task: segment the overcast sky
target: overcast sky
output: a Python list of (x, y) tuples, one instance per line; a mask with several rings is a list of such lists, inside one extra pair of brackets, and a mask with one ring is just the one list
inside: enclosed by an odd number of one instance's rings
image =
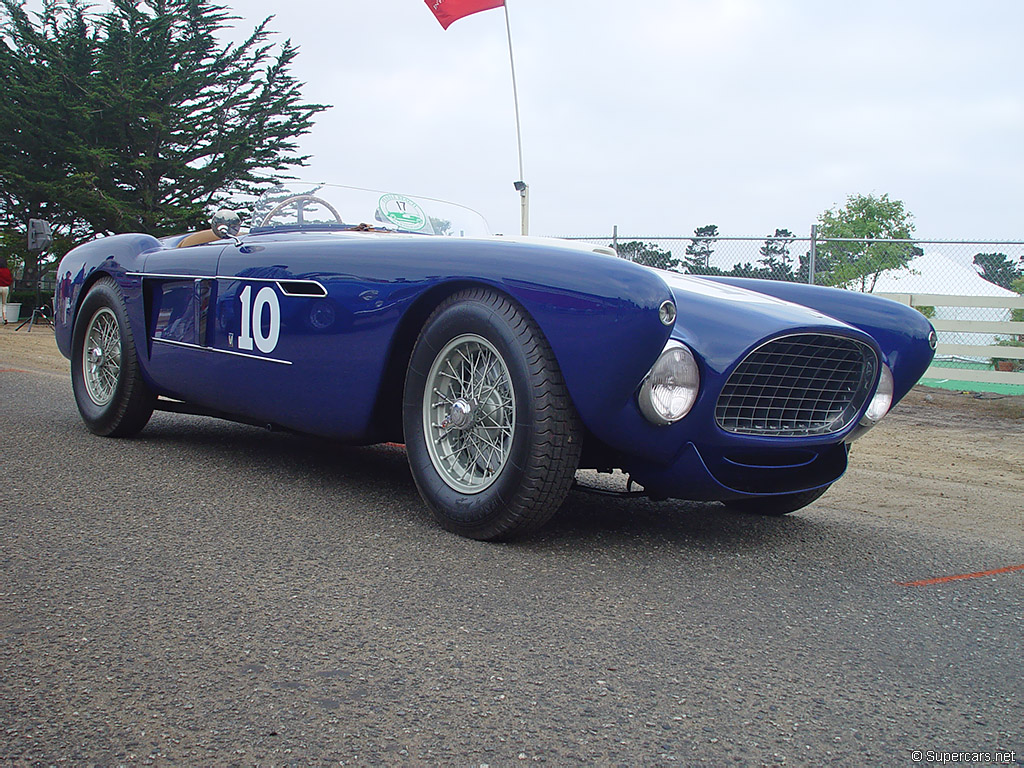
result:
[[(843, 204), (849, 194), (886, 193), (905, 202), (922, 238), (1024, 239), (1024, 80), (1021, 58), (1024, 6), (1020, 0), (861, 0), (856, 3), (782, 0), (508, 0), (519, 88), (526, 180), (530, 184), (532, 234), (607, 234), (616, 223), (623, 235), (685, 235), (701, 224), (718, 223), (722, 234), (762, 236), (782, 226), (804, 235), (822, 210)], [(479, 208), (496, 231), (517, 232), (519, 198), (512, 185), (519, 175), (504, 12), (498, 8), (461, 19), (444, 32), (422, 0), (234, 0), (240, 30), (271, 14), (273, 28), (302, 49), (294, 67), (309, 99), (331, 104), (302, 145), (313, 156), (309, 176), (315, 179), (449, 198)]]
[[(521, 105), (526, 180), (531, 188), (531, 234), (601, 236), (617, 224), (622, 235), (688, 235), (697, 225), (718, 224), (723, 235), (763, 236), (782, 226), (804, 236), (821, 211), (842, 204), (850, 194), (889, 193), (914, 213), (919, 238), (1024, 239), (1024, 70), (1021, 66), (1024, 4), (1021, 0), (863, 0), (840, 3), (793, 0), (508, 0)], [(512, 91), (504, 13), (500, 8), (465, 17), (444, 32), (422, 0), (223, 0), (241, 17), (234, 33), (241, 36), (265, 16), (275, 15), (270, 27), (301, 48), (292, 71), (305, 83), (306, 99), (332, 105), (301, 143), (313, 157), (304, 178), (452, 199), (479, 209), (498, 233), (519, 230), (518, 166)]]

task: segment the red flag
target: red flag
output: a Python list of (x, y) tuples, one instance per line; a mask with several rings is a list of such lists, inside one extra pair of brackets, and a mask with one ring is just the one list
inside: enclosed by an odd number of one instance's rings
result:
[(504, 6), (504, 0), (425, 0), (426, 5), (430, 8), (441, 25), (445, 30), (454, 22), (466, 16), (479, 12)]

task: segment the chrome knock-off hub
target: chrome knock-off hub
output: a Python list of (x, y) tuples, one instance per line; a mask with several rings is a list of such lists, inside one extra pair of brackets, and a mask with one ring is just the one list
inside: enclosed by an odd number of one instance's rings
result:
[(451, 406), (448, 413), (442, 421), (440, 425), (442, 430), (447, 430), (451, 429), (462, 430), (469, 428), (473, 424), (474, 418), (474, 407), (472, 403), (462, 398), (458, 398)]

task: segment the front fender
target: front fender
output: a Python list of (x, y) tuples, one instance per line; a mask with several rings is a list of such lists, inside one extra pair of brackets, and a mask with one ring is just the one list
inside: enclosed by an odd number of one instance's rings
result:
[[(324, 265), (328, 254), (337, 279), (350, 280), (377, 291), (390, 290), (393, 296), (402, 295), (396, 323), (415, 307), (416, 297), (445, 295), (447, 286), (485, 285), (501, 291), (520, 304), (535, 321), (551, 347), (574, 404), (586, 426), (605, 440), (615, 432), (615, 415), (632, 405), (636, 388), (662, 350), (672, 330), (660, 321), (659, 307), (673, 296), (665, 281), (654, 272), (617, 257), (548, 245), (501, 240), (482, 240), (404, 236), (366, 238), (319, 236), (288, 242), (287, 252), (274, 250), (273, 241), (258, 241), (296, 276), (305, 275), (316, 264)], [(234, 274), (244, 261), (229, 249), (221, 259), (220, 272)], [(393, 353), (394, 332), (386, 343)], [(381, 372), (372, 375), (376, 382), (383, 380)]]
[(636, 389), (662, 350), (672, 331), (660, 321), (659, 308), (664, 301), (672, 299), (672, 293), (662, 279), (650, 271), (618, 258), (579, 253), (580, 262), (566, 270), (564, 262), (545, 268), (548, 274), (535, 273), (531, 279), (504, 279), (499, 285), (521, 304), (537, 322), (552, 348), (574, 403), (586, 426), (604, 440), (611, 437), (615, 415), (632, 406)]

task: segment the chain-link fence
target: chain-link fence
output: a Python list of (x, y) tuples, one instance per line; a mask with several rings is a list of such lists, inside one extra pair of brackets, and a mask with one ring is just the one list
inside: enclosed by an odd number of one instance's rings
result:
[[(564, 238), (613, 248), (623, 258), (648, 265), (695, 275), (723, 275), (809, 283), (899, 297), (930, 318), (939, 330), (940, 347), (931, 376), (939, 369), (949, 369), (948, 378), (969, 381), (992, 378), (987, 372), (998, 371), (1012, 373), (1024, 370), (1024, 241), (988, 241), (829, 239), (816, 237), (796, 237), (783, 230), (768, 238), (718, 236), (710, 227), (696, 230), (691, 237), (621, 236), (615, 229), (611, 236)], [(968, 298), (962, 305), (921, 302), (917, 297), (955, 296)], [(995, 375), (996, 382), (1016, 383), (1018, 376)]]

